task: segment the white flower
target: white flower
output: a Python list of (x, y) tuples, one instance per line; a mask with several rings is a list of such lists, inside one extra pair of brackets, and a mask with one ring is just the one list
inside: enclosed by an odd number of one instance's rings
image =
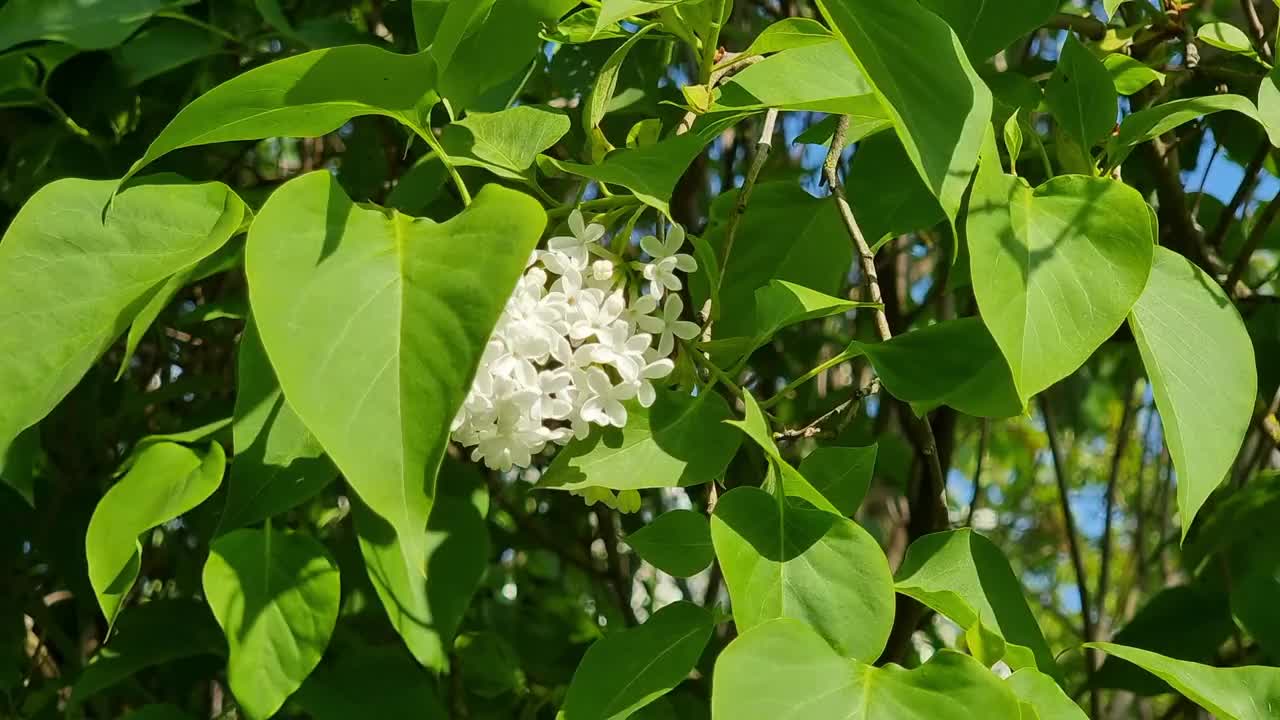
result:
[(625, 426), (628, 412), (621, 402), (635, 398), (638, 388), (638, 383), (625, 381), (615, 386), (603, 369), (591, 368), (587, 373), (587, 384), (590, 395), (583, 404), (581, 414), (588, 421), (605, 426), (612, 425), (620, 428)]
[(697, 324), (679, 319), (684, 309), (683, 301), (679, 295), (668, 295), (664, 301), (661, 316), (646, 315), (637, 319), (637, 324), (640, 329), (658, 337), (658, 354), (665, 357), (670, 354), (674, 348), (674, 337), (689, 340), (698, 336), (700, 329)]
[(574, 209), (567, 220), (572, 235), (552, 237), (547, 241), (548, 250), (542, 257), (544, 263), (553, 273), (564, 274), (563, 268), (571, 267), (578, 270), (586, 269), (588, 262), (590, 245), (599, 241), (605, 235), (605, 228), (598, 224), (585, 225), (581, 211)]
[[(697, 267), (691, 257), (677, 253), (685, 241), (683, 229), (674, 226), (664, 244), (647, 238), (645, 250), (654, 258), (644, 272), (651, 285), (651, 295), (642, 295), (627, 286), (626, 258), (616, 258), (597, 245), (607, 230), (598, 224), (586, 225), (580, 212), (574, 211), (568, 219), (571, 236), (551, 237), (545, 250), (535, 251), (486, 344), (475, 378), (451, 425), (452, 439), (471, 449), (471, 458), (497, 470), (528, 467), (547, 447), (585, 438), (597, 427), (624, 427), (628, 416), (625, 403), (633, 399), (646, 408), (656, 401), (655, 383), (672, 373), (675, 338), (695, 337), (698, 325), (679, 319), (684, 309), (679, 296), (670, 295), (660, 304), (658, 294), (682, 287), (678, 274)], [(639, 494), (628, 493), (587, 496), (623, 508), (639, 508)]]
[(692, 256), (678, 252), (685, 242), (685, 234), (683, 228), (677, 224), (669, 230), (665, 241), (660, 241), (654, 236), (647, 236), (640, 241), (641, 249), (651, 256), (652, 260), (644, 266), (642, 273), (645, 279), (650, 281), (650, 293), (660, 299), (666, 290), (677, 291), (683, 287), (679, 277), (675, 275), (676, 271), (687, 273), (695, 272), (698, 267), (696, 261)]

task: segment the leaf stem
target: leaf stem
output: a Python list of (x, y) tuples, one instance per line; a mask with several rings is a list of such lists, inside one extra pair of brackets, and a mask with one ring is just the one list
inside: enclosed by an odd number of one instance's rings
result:
[(640, 203), (637, 199), (631, 196), (613, 196), (575, 204), (571, 203), (548, 210), (547, 214), (549, 218), (556, 219), (567, 217), (575, 208), (585, 212), (595, 212), (611, 210), (616, 208), (629, 206)]
[(761, 409), (767, 409), (779, 403), (797, 388), (827, 370), (862, 355), (862, 350), (850, 347), (810, 370), (787, 385), (770, 398), (759, 403)]
[(714, 12), (707, 37), (703, 39), (702, 57), (700, 65), (700, 83), (706, 85), (710, 84), (719, 44), (719, 38), (723, 23), (727, 0), (717, 0), (714, 6)]
[(411, 123), (410, 126), (417, 135), (422, 138), (435, 153), (445, 168), (458, 191), (465, 208), (471, 204), (472, 198), (463, 180), (449, 157), (438, 140), (428, 127), (421, 126), (417, 123)]

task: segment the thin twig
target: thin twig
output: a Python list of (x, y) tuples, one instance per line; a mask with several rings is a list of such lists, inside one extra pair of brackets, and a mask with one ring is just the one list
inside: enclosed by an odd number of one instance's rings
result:
[(1224, 286), (1230, 294), (1237, 285), (1247, 268), (1252, 255), (1260, 245), (1270, 227), (1280, 212), (1280, 195), (1276, 195), (1263, 209), (1233, 263), (1227, 276)]
[(748, 203), (759, 176), (770, 154), (778, 111), (771, 108), (765, 114), (760, 136), (752, 163), (745, 177), (743, 185), (738, 194), (733, 212), (727, 220), (725, 242), (720, 264), (721, 274), (725, 272), (734, 244), (739, 223), (746, 212)]
[(1107, 483), (1104, 504), (1104, 526), (1101, 540), (1100, 563), (1100, 576), (1098, 581), (1097, 600), (1098, 622), (1102, 624), (1105, 613), (1112, 551), (1112, 528), (1117, 484), (1130, 437), (1131, 425), (1136, 414), (1136, 404), (1132, 385), (1127, 383), (1125, 396)]
[(1212, 249), (1220, 249), (1231, 226), (1241, 208), (1245, 206), (1256, 188), (1260, 174), (1271, 151), (1270, 141), (1263, 141), (1245, 169), (1243, 177), (1227, 207), (1222, 212), (1217, 223), (1206, 240), (1206, 244)]
[(879, 378), (873, 378), (869, 385), (857, 389), (850, 398), (831, 409), (801, 428), (789, 429), (774, 433), (774, 438), (778, 440), (792, 440), (800, 438), (808, 438), (816, 436), (823, 432), (822, 425), (829, 419), (840, 414), (850, 406), (880, 391), (881, 387)]
[[(1091, 606), (1083, 559), (1080, 549), (1072, 510), (1070, 504), (1066, 470), (1059, 445), (1056, 425), (1046, 393), (1038, 396), (1050, 450), (1060, 502), (1069, 554), (1074, 570), (1081, 608), (1082, 624), (1085, 638), (1089, 641), (1096, 640), (1096, 629), (1091, 614)], [(1085, 669), (1089, 679), (1087, 684), (1091, 689), (1090, 695), (1091, 717), (1101, 717), (1101, 699), (1098, 689), (1092, 687), (1092, 678), (1097, 662), (1097, 651), (1089, 647), (1086, 653)]]
[(972, 482), (973, 489), (965, 521), (966, 526), (972, 526), (974, 513), (979, 504), (981, 493), (981, 480), (989, 433), (989, 419), (982, 418), (978, 443), (976, 464)]
[(1266, 38), (1267, 32), (1259, 16), (1252, 0), (1241, 0), (1242, 9), (1260, 56), (1269, 63), (1273, 61), (1272, 50)]

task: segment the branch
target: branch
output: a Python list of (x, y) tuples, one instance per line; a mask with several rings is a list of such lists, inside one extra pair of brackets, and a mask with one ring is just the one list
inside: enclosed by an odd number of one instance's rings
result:
[(979, 504), (981, 491), (981, 480), (989, 433), (989, 419), (982, 418), (977, 453), (976, 465), (972, 482), (973, 490), (964, 525), (971, 527), (974, 513)]
[(1219, 221), (1205, 242), (1209, 247), (1215, 249), (1221, 248), (1226, 236), (1240, 209), (1246, 204), (1256, 188), (1260, 174), (1271, 151), (1269, 141), (1263, 141), (1245, 169), (1244, 175), (1231, 200), (1220, 216)]
[(1064, 13), (1060, 13), (1049, 19), (1045, 26), (1049, 28), (1071, 30), (1091, 40), (1099, 41), (1105, 38), (1107, 30), (1106, 25), (1092, 16), (1084, 16)]
[[(1065, 468), (1056, 430), (1056, 424), (1046, 394), (1038, 395), (1047, 436), (1057, 485), (1068, 548), (1074, 571), (1081, 606), (1082, 624), (1086, 641), (1097, 640), (1096, 629), (1091, 614), (1091, 605), (1083, 561), (1073, 515), (1070, 505)], [(1092, 687), (1092, 678), (1097, 662), (1097, 650), (1089, 648), (1086, 653), (1085, 669), (1088, 679), (1087, 686)], [(1090, 693), (1091, 717), (1101, 717), (1101, 699), (1098, 691), (1095, 687)]]
[[(823, 166), (825, 178), (857, 255), (868, 300), (878, 304), (874, 315), (877, 332), (882, 342), (893, 338), (885, 313), (874, 256), (855, 218), (839, 177), (838, 167), (845, 144), (849, 123), (849, 116), (841, 116), (833, 135), (831, 146)], [(914, 499), (923, 498), (934, 505), (929, 515), (939, 527), (926, 528), (925, 533), (945, 528), (947, 513), (941, 496), (945, 488), (945, 476), (939, 460), (936, 440), (928, 416), (924, 415), (915, 420), (919, 443), (918, 448), (925, 461), (929, 485)], [(900, 595), (889, 642), (880, 660), (885, 662), (900, 660), (909, 646), (910, 637), (925, 614), (923, 606)]]
[(631, 580), (617, 547), (618, 539), (617, 525), (614, 521), (612, 509), (598, 504), (593, 508), (597, 519), (599, 534), (605, 545), (611, 580), (619, 605), (628, 624), (632, 626), (637, 625), (637, 619), (631, 604)]

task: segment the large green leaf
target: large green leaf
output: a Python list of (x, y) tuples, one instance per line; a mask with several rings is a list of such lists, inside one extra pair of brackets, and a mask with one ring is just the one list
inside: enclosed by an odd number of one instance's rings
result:
[(487, 169), (501, 177), (518, 180), (528, 179), (538, 153), (556, 144), (570, 129), (570, 120), (565, 114), (544, 106), (520, 106), (494, 113), (471, 113), (465, 118), (446, 127), (440, 142), (456, 165), (471, 165)]
[(1022, 398), (1027, 399), (1073, 372), (1120, 327), (1146, 285), (1155, 241), (1149, 211), (1141, 195), (1128, 185), (1108, 179), (1067, 176), (1052, 179), (1034, 190), (1023, 180), (983, 166), (975, 182), (968, 213), (967, 232), (973, 287), (984, 321), (1007, 360)]
[(293, 697), (314, 720), (349, 720), (353, 718), (444, 718), (449, 717), (438, 696), (433, 678), (395, 646), (385, 645), (333, 654), (332, 660), (319, 665)]
[(979, 318), (972, 317), (938, 323), (900, 335), (887, 342), (855, 344), (871, 362), (884, 387), (897, 398), (925, 409), (947, 405), (969, 415), (999, 418), (1020, 415), (1025, 406), (1019, 397), (1008, 364), (995, 341)]
[(116, 182), (63, 179), (43, 187), (18, 211), (0, 243), (0, 398), (0, 456), (20, 432), (40, 420), (77, 384), (82, 376), (171, 275), (182, 272), (222, 246), (240, 226), (247, 212), (238, 197), (221, 183), (139, 185), (125, 189), (116, 198), (104, 221), (102, 213)]
[(225, 39), (190, 23), (172, 19), (165, 19), (148, 25), (113, 52), (114, 61), (123, 74), (125, 83), (130, 86), (136, 86), (154, 77), (197, 60), (216, 54), (224, 44)]
[(246, 252), (246, 269), (254, 318), (286, 399), (366, 504), (394, 527), (405, 577), (424, 577), (428, 544), (425, 532), (435, 490), (435, 476), (445, 451), (449, 427), (468, 390), (484, 346), (545, 225), (545, 214), (533, 198), (495, 185), (486, 186), (468, 209), (445, 224), (407, 217), (395, 211), (352, 204), (326, 170), (295, 178), (274, 192), (254, 222)]
[(437, 672), (449, 669), (449, 653), (454, 637), (472, 597), (483, 578), (489, 557), (489, 538), (485, 518), (488, 508), (488, 495), (474, 469), (447, 460), (440, 471), (438, 494), (426, 529), (425, 574), (409, 572), (404, 560), (404, 550), (390, 523), (371, 512), (358, 498), (353, 504), (357, 535), (366, 570), (389, 618), (418, 663)]
[(851, 52), (891, 118), (909, 157), (950, 218), (956, 218), (978, 157), (983, 135), (992, 111), (992, 96), (972, 67), (957, 36), (944, 21), (914, 2), (884, 2), (880, 0), (820, 0), (819, 7)]
[(398, 55), (370, 45), (354, 45), (313, 51), (277, 61), (245, 72), (215, 87), (182, 109), (150, 144), (143, 157), (133, 164), (126, 178), (167, 153), (180, 148), (212, 143), (282, 136), (320, 136), (335, 130), (353, 117), (373, 114), (390, 116), (416, 129), (430, 143), (435, 137), (421, 130), (425, 114), (438, 99), (435, 93), (436, 70), (429, 54)]
[(878, 445), (862, 447), (823, 446), (816, 448), (803, 458), (798, 469), (800, 474), (842, 514), (852, 516), (861, 504), (871, 484), (877, 455)]
[(678, 509), (665, 512), (640, 529), (626, 536), (626, 542), (645, 560), (661, 570), (676, 577), (690, 577), (706, 569), (713, 562), (714, 554), (709, 524), (705, 515), (691, 510)]
[(713, 616), (705, 609), (687, 602), (678, 602), (662, 608), (639, 627), (613, 632), (593, 644), (581, 661), (570, 684), (561, 713), (565, 720), (622, 720), (672, 689), (684, 679), (697, 662), (714, 628)]
[(0, 8), (0, 52), (18, 44), (39, 40), (48, 40), (66, 43), (85, 50), (105, 49), (120, 44), (157, 12), (183, 4), (180, 0), (99, 0), (95, 2), (80, 0), (10, 0)]
[(742, 633), (775, 618), (787, 617), (808, 622), (842, 656), (869, 662), (875, 660), (884, 649), (894, 617), (894, 594), (887, 559), (873, 538), (854, 521), (792, 501), (782, 501), (759, 488), (741, 487), (724, 494), (717, 503), (712, 521), (712, 537), (732, 602), (735, 623)]
[[(1025, 668), (1015, 672), (1007, 678), (1006, 683), (1022, 703), (1031, 706), (1036, 712), (1035, 720), (1089, 720), (1082, 709), (1064, 692), (1062, 688), (1052, 677), (1031, 668)], [(1023, 718), (1028, 718), (1024, 713)]]
[(891, 120), (857, 65), (839, 41), (830, 38), (827, 42), (785, 50), (745, 68), (720, 87), (712, 111), (726, 110), (739, 111), (772, 107), (783, 110), (824, 112), (849, 115), (851, 127), (887, 126)]
[[(544, 25), (554, 27), (561, 16), (577, 4), (576, 0), (490, 0), (486, 2), (452, 3), (441, 23), (431, 49), (440, 68), (439, 94), (449, 101), (455, 112), (467, 109), (497, 110), (503, 108), (512, 94), (506, 87), (522, 77), (542, 45), (539, 33)], [(450, 14), (472, 15), (472, 20), (460, 35), (446, 30)], [(495, 90), (501, 98), (489, 103), (481, 102)]]
[(139, 571), (142, 549), (138, 536), (191, 510), (211, 495), (221, 482), (225, 467), (225, 455), (220, 445), (212, 443), (203, 458), (195, 452), (175, 443), (159, 442), (148, 446), (138, 455), (123, 478), (110, 488), (99, 502), (90, 521), (85, 541), (85, 548), (90, 580), (100, 607), (110, 626), (114, 623), (123, 602), (136, 580)]
[(971, 653), (988, 666), (1002, 659), (1013, 669), (1035, 668), (1052, 677), (1061, 678), (1061, 671), (1027, 604), (1022, 587), (1002, 552), (987, 537), (966, 529), (924, 535), (912, 543), (897, 573), (896, 589), (953, 620), (965, 631)]
[(225, 650), (220, 630), (205, 604), (193, 600), (159, 599), (148, 602), (121, 614), (113, 636), (94, 656), (75, 679), (68, 702), (75, 705), (96, 694), (113, 686), (146, 668), (165, 664), (196, 655), (222, 655)]
[(1181, 693), (1222, 720), (1271, 720), (1276, 717), (1276, 709), (1280, 707), (1280, 668), (1253, 666), (1218, 668), (1185, 661), (1171, 659), (1155, 653), (1112, 643), (1099, 642), (1086, 644), (1134, 664), (1163, 679)]
[(604, 428), (581, 440), (573, 440), (559, 452), (551, 466), (539, 481), (539, 487), (569, 490), (598, 487), (620, 490), (697, 485), (713, 481), (721, 476), (740, 444), (740, 434), (721, 423), (732, 415), (724, 399), (716, 393), (704, 393), (694, 397), (673, 391), (659, 390), (654, 405), (647, 409), (634, 402), (628, 404), (628, 421), (624, 428)]
[(314, 669), (326, 649), (337, 618), (340, 595), (339, 571), (322, 544), (303, 534), (268, 530), (239, 529), (212, 542), (201, 582), (207, 600), (225, 634), (229, 648), (227, 678), (231, 690), (245, 715), (252, 720), (263, 720), (273, 715)]
[(1014, 41), (1045, 23), (1059, 7), (1061, 3), (1057, 0), (985, 0), (976, 3), (971, 0), (921, 0), (922, 5), (938, 15), (950, 24), (965, 47), (971, 60), (980, 63), (1003, 49)]
[(1070, 137), (1086, 151), (1110, 134), (1116, 122), (1118, 95), (1109, 73), (1101, 61), (1072, 35), (1068, 33), (1053, 74), (1045, 87), (1045, 100), (1060, 125)]
[(311, 498), (336, 478), (337, 470), (301, 420), (285, 400), (264, 349), (256, 325), (250, 320), (242, 334), (237, 355), (237, 391), (233, 438), (234, 455), (229, 476), (227, 498), (219, 528), (223, 532), (250, 525), (292, 508)]
[(906, 153), (900, 139), (892, 133), (880, 133), (860, 141), (850, 163), (846, 191), (860, 227), (868, 241), (874, 243), (888, 235), (899, 235), (931, 227), (945, 220), (946, 215), (928, 186), (923, 182)]
[[(830, 296), (840, 292), (852, 261), (852, 248), (834, 204), (828, 199), (813, 197), (795, 182), (770, 182), (755, 186), (745, 215), (739, 221), (727, 267), (733, 271), (725, 274), (719, 288), (720, 313), (715, 325), (717, 337), (748, 336), (756, 330), (756, 291), (772, 280), (783, 280)], [(707, 241), (723, 255), (727, 220), (735, 211), (738, 192), (719, 195), (712, 208), (712, 223), (706, 234)], [(788, 242), (778, 242), (779, 227), (787, 228)]]
[(1272, 145), (1280, 146), (1280, 124), (1264, 122), (1257, 109), (1249, 99), (1240, 95), (1227, 94), (1186, 98), (1158, 105), (1129, 115), (1121, 124), (1118, 135), (1109, 142), (1107, 150), (1109, 164), (1114, 167), (1120, 165), (1136, 145), (1158, 137), (1183, 124), (1220, 111), (1233, 111), (1259, 122), (1265, 129)]
[(1128, 319), (1150, 379), (1165, 438), (1177, 472), (1178, 509), (1184, 538), (1199, 508), (1228, 473), (1250, 424), (1258, 382), (1252, 344), (1238, 312), (1215, 280), (1177, 253), (1158, 247), (1147, 285)]
[(969, 657), (946, 649), (934, 654), (927, 663), (911, 671), (893, 664), (878, 668), (841, 657), (807, 626), (792, 619), (776, 619), (744, 633), (727, 647), (716, 660), (712, 692), (712, 717), (739, 720), (814, 720), (834, 718), (845, 720), (982, 720), (1019, 717), (1018, 701), (1010, 689), (985, 667)]

